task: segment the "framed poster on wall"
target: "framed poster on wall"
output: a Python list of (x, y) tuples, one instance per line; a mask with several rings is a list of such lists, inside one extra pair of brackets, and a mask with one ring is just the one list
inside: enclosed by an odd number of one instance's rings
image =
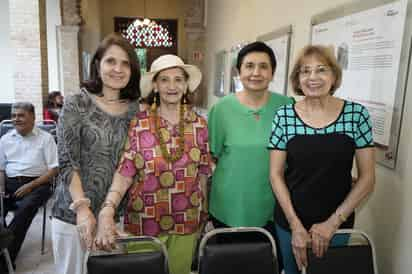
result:
[(374, 0), (367, 3), (350, 4), (313, 17), (312, 22), (311, 40), (312, 44), (323, 44), (332, 48), (342, 69), (342, 84), (335, 94), (339, 97), (360, 103), (367, 107), (372, 119), (374, 138), (378, 154), (377, 158), (378, 162), (388, 167), (394, 168), (395, 164), (403, 104), (404, 92), (406, 85), (409, 55), (410, 41), (403, 33), (411, 33), (411, 28), (407, 26), (405, 31), (405, 24), (407, 12), (407, 0), (395, 1)]
[(292, 26), (290, 25), (271, 32), (257, 37), (257, 41), (261, 41), (266, 43), (274, 52), (276, 59), (277, 64), (273, 80), (269, 83), (269, 89), (270, 91), (286, 95), (287, 91), (288, 77), (289, 57), (290, 53), (290, 42), (292, 30)]
[(215, 78), (214, 95), (218, 97), (223, 97), (225, 94), (225, 85), (226, 67), (227, 51), (223, 50), (222, 50), (215, 54)]

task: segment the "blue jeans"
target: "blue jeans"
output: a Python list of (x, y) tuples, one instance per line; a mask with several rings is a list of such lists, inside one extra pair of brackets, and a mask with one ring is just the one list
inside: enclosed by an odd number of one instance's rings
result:
[[(291, 242), (291, 232), (288, 231), (276, 224), (275, 226), (280, 245), (279, 248), (282, 255), (284, 269), (286, 274), (300, 274), (295, 259), (292, 249)], [(332, 238), (330, 245), (333, 246), (342, 246), (347, 244), (349, 240), (349, 235), (337, 235)]]

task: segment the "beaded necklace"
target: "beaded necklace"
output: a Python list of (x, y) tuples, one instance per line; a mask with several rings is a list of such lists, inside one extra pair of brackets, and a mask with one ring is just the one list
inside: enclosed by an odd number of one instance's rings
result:
[(160, 118), (157, 113), (157, 109), (156, 108), (152, 110), (152, 114), (154, 118), (155, 122), (155, 133), (157, 138), (158, 138), (160, 145), (160, 149), (163, 157), (167, 162), (172, 163), (173, 163), (182, 158), (184, 151), (184, 105), (182, 104), (180, 105), (179, 120), (178, 127), (179, 133), (178, 131), (177, 145), (176, 152), (172, 155), (168, 151), (166, 142), (163, 137), (163, 136), (160, 131)]

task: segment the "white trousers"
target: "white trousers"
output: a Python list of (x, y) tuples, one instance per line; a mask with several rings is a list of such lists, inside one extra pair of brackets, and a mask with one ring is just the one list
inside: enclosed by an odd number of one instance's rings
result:
[(84, 263), (86, 250), (82, 248), (80, 241), (80, 237), (75, 225), (70, 224), (59, 220), (53, 217), (51, 224), (52, 228), (52, 236), (53, 252), (55, 264), (55, 267), (57, 274), (87, 274), (87, 270)]

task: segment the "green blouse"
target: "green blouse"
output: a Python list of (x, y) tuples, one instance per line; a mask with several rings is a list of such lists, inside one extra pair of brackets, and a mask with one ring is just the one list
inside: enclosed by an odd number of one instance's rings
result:
[(209, 208), (209, 212), (220, 221), (229, 226), (263, 226), (272, 219), (275, 202), (269, 179), (269, 153), (267, 145), (271, 131), (271, 123), (278, 108), (283, 105), (292, 103), (293, 99), (274, 93), (270, 93), (270, 97), (266, 105), (256, 111), (241, 104), (234, 94), (227, 96), (214, 105), (210, 110), (208, 121), (210, 150), (213, 156), (218, 159), (216, 168), (213, 174)]

